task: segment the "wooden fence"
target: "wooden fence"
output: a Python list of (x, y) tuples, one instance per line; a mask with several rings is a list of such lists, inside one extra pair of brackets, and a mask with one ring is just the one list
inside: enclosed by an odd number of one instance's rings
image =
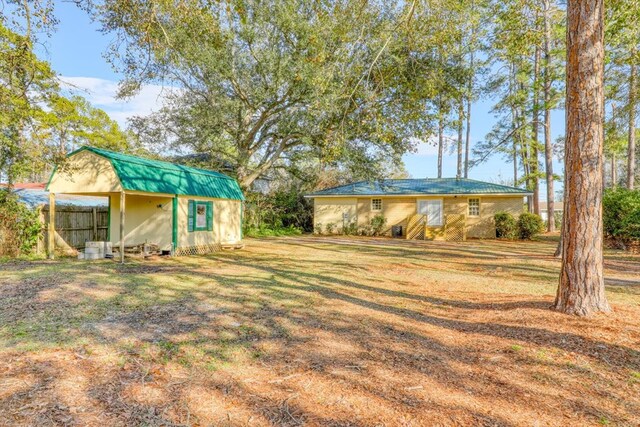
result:
[[(57, 206), (55, 210), (55, 230), (62, 239), (71, 247), (77, 249), (84, 249), (86, 241), (104, 241), (108, 240), (108, 226), (109, 216), (107, 207)], [(49, 225), (49, 207), (45, 205), (42, 209), (42, 219), (45, 225), (44, 238), (44, 248), (48, 247), (48, 234), (47, 230)]]

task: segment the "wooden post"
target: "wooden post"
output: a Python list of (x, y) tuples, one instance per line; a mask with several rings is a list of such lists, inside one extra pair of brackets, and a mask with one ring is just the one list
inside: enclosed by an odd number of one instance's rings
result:
[(124, 239), (125, 233), (125, 193), (123, 190), (120, 194), (120, 259), (121, 263), (124, 263), (124, 253), (125, 243)]
[(97, 211), (95, 207), (93, 207), (92, 210), (93, 230), (93, 241), (97, 241), (98, 239), (97, 219)]
[(49, 213), (48, 236), (48, 251), (47, 249), (49, 259), (54, 259), (55, 245), (55, 193), (49, 192)]

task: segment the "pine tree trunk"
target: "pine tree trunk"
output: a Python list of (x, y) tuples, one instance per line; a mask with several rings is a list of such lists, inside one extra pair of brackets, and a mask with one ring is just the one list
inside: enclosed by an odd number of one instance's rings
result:
[[(471, 109), (473, 89), (473, 73), (469, 81), (468, 93), (466, 99), (466, 127), (465, 148), (464, 171), (464, 178), (468, 178), (469, 163), (470, 145), (471, 114)], [(473, 49), (470, 55), (470, 69), (474, 71), (473, 69), (474, 65), (474, 54)]]
[(533, 194), (532, 199), (533, 204), (532, 209), (536, 215), (540, 215), (539, 196), (539, 179), (538, 175), (539, 171), (539, 152), (538, 148), (539, 122), (539, 103), (538, 80), (540, 57), (540, 49), (536, 45), (534, 59), (534, 73), (533, 96), (532, 140), (531, 155), (530, 164), (531, 162), (531, 182)]
[(547, 207), (547, 229), (550, 233), (555, 231), (555, 220), (550, 220), (555, 217), (554, 200), (553, 155), (553, 149), (551, 139), (551, 117), (550, 112), (551, 108), (550, 104), (551, 100), (551, 82), (550, 69), (551, 65), (550, 50), (551, 29), (550, 28), (550, 0), (544, 0), (544, 78), (544, 118), (545, 156), (545, 171), (546, 185)]
[(609, 312), (610, 308), (605, 295), (603, 271), (603, 226), (602, 222), (603, 138), (604, 105), (603, 84), (604, 61), (603, 0), (570, 0), (567, 5), (567, 55), (566, 124), (567, 129), (565, 167), (565, 219), (563, 223), (561, 275), (555, 303), (555, 309), (568, 314), (587, 315), (597, 312)]
[(616, 188), (617, 184), (616, 158), (615, 153), (612, 153), (611, 158), (611, 174), (612, 188)]
[(438, 133), (438, 151), (437, 170), (438, 178), (442, 178), (442, 161), (443, 157), (444, 137), (444, 120), (443, 116), (442, 105), (440, 105), (439, 110)]
[[(635, 186), (635, 175), (636, 163), (635, 159), (636, 139), (636, 93), (636, 66), (632, 62), (629, 79), (629, 111), (628, 134), (628, 157), (627, 180), (627, 188), (633, 190)], [(632, 57), (635, 57), (634, 53), (632, 51)], [(635, 58), (632, 59), (634, 62)]]
[(458, 178), (462, 177), (463, 163), (463, 132), (464, 110), (464, 102), (462, 96), (459, 101), (458, 110), (458, 122), (457, 124), (458, 128), (457, 151), (457, 172), (456, 177)]

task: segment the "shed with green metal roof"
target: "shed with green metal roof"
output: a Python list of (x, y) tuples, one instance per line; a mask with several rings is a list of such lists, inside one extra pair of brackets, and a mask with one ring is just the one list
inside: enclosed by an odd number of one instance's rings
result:
[[(218, 172), (197, 168), (85, 146), (69, 154), (65, 162), (54, 170), (47, 186), (50, 196), (50, 205), (55, 206), (55, 193), (109, 197), (109, 225), (108, 240), (119, 250), (122, 260), (126, 248), (147, 244), (175, 254), (194, 254), (215, 251), (223, 245), (238, 245), (242, 240), (241, 230), (243, 194), (236, 180)], [(49, 230), (50, 242), (55, 240), (55, 230)], [(51, 255), (54, 248), (49, 247)]]
[(427, 178), (423, 179), (388, 179), (376, 181), (362, 181), (315, 191), (305, 196), (314, 200), (314, 228), (317, 233), (340, 233), (347, 231), (368, 234), (374, 233), (375, 223), (385, 222), (381, 234), (411, 239), (464, 240), (471, 238), (495, 238), (494, 215), (499, 212), (507, 212), (517, 217), (524, 211), (524, 197), (531, 195), (528, 190), (505, 185), (463, 178)]

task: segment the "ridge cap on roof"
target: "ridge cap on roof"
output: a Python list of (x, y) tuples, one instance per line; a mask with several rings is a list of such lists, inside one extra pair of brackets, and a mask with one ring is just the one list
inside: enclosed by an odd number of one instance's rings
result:
[[(236, 181), (231, 177), (225, 174), (215, 171), (188, 166), (174, 163), (162, 160), (151, 159), (147, 158), (100, 148), (84, 145), (79, 149), (72, 152), (68, 156), (72, 155), (83, 150), (87, 150), (101, 156), (113, 159), (109, 155), (123, 156), (129, 159), (114, 159), (117, 160), (138, 164), (144, 166), (150, 166), (144, 162), (160, 163), (161, 165), (156, 167), (164, 169), (168, 169), (168, 167), (176, 168), (191, 173), (204, 175)], [(162, 164), (167, 165), (167, 167), (162, 167)]]

